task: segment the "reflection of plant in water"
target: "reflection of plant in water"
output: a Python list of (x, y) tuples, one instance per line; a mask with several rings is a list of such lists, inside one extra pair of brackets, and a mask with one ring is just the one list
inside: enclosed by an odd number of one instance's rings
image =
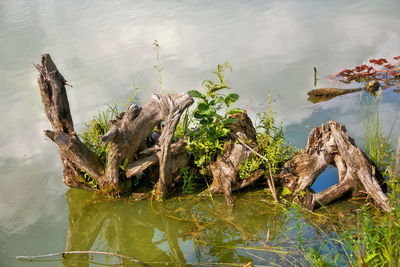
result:
[[(283, 206), (272, 202), (267, 190), (263, 190), (237, 195), (238, 199), (233, 209), (227, 209), (223, 197), (216, 197), (213, 202), (207, 198), (200, 199), (193, 196), (181, 197), (151, 204), (147, 201), (111, 200), (100, 194), (79, 190), (70, 190), (67, 194), (67, 201), (69, 205), (69, 218), (67, 250), (103, 250), (133, 257), (150, 264), (155, 262), (188, 264), (193, 263), (247, 263), (252, 261), (256, 264), (280, 264), (284, 266), (293, 265), (307, 266), (307, 262), (300, 249), (295, 247), (297, 235), (289, 230), (290, 226), (295, 225), (294, 213), (292, 209), (288, 210)], [(313, 254), (307, 255), (318, 261), (318, 251), (321, 246), (321, 240), (327, 240), (327, 244), (321, 247), (320, 255), (327, 255), (326, 263), (335, 252), (331, 247), (335, 244), (327, 238), (335, 238), (330, 229), (321, 227), (323, 223), (320, 219), (329, 218), (323, 214), (301, 211), (299, 216), (302, 223), (301, 228), (305, 251)], [(68, 256), (65, 260), (66, 265), (75, 260), (89, 261), (88, 256)], [(183, 244), (193, 246), (194, 254), (189, 258), (185, 258)], [(336, 219), (331, 219), (326, 224), (331, 226)], [(129, 261), (122, 260), (124, 264), (129, 266)], [(341, 258), (337, 262), (344, 262)]]
[[(225, 203), (222, 198), (215, 199), (213, 203), (210, 199), (193, 199), (180, 203), (178, 202), (158, 204), (155, 208), (157, 212), (169, 218), (173, 218), (179, 222), (184, 222), (192, 224), (192, 229), (186, 233), (182, 233), (184, 240), (193, 240), (197, 262), (223, 262), (246, 263), (257, 258), (266, 258), (265, 262), (273, 262), (279, 258), (276, 254), (281, 253), (282, 249), (277, 246), (279, 242), (280, 236), (284, 230), (286, 214), (282, 213), (282, 208), (271, 203), (260, 201), (268, 191), (259, 191), (255, 192), (250, 192), (243, 196), (237, 201), (234, 209), (227, 209)], [(260, 255), (254, 258), (256, 254)]]

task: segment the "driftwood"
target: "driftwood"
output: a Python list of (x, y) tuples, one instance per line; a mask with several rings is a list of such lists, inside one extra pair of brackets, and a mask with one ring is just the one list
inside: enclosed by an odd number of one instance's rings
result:
[[(132, 193), (132, 187), (127, 189), (123, 186), (125, 181), (146, 172), (150, 179), (158, 180), (156, 191), (156, 197), (165, 197), (173, 183), (181, 177), (181, 169), (188, 165), (189, 159), (184, 140), (173, 140), (174, 134), (182, 113), (194, 102), (188, 94), (154, 94), (146, 105), (142, 107), (132, 105), (115, 119), (109, 122), (109, 130), (101, 139), (108, 151), (106, 164), (80, 140), (75, 132), (65, 87), (68, 83), (57, 69), (50, 56), (45, 54), (40, 65), (35, 65), (39, 73), (38, 81), (45, 112), (52, 128), (43, 133), (57, 144), (64, 168), (63, 172), (64, 182), (67, 186), (78, 188), (90, 188), (80, 177), (85, 173), (97, 181), (97, 189), (109, 194)], [(223, 193), (229, 205), (233, 205), (232, 192), (250, 185), (265, 176), (276, 200), (274, 182), (287, 187), (296, 195), (302, 196), (304, 204), (311, 210), (349, 196), (368, 194), (385, 212), (390, 210), (382, 177), (373, 165), (347, 134), (344, 126), (330, 120), (326, 127), (322, 125), (314, 129), (310, 134), (306, 148), (286, 162), (278, 175), (265, 174), (263, 170), (256, 170), (246, 180), (239, 179), (239, 167), (250, 157), (258, 154), (256, 132), (250, 119), (246, 113), (231, 115), (237, 120), (230, 126), (231, 134), (222, 154), (208, 166), (213, 179), (212, 184), (204, 193)], [(313, 183), (329, 164), (336, 166), (339, 174), (339, 183), (315, 195), (310, 188)], [(160, 134), (153, 132), (156, 127), (162, 130)]]
[[(304, 201), (306, 206), (311, 209), (327, 205), (333, 202), (348, 196), (356, 196), (361, 194), (365, 194), (371, 197), (383, 210), (388, 211), (390, 210), (388, 199), (384, 192), (384, 186), (383, 179), (379, 172), (360, 149), (356, 147), (354, 142), (347, 134), (344, 126), (333, 121), (329, 121), (326, 128), (323, 124), (310, 132), (306, 148), (284, 164), (284, 166), (278, 177), (281, 183), (294, 193), (305, 192), (305, 197)], [(336, 166), (339, 176), (339, 183), (317, 194), (312, 194), (309, 189), (314, 182), (329, 164)]]
[(322, 88), (310, 90), (307, 94), (309, 95), (309, 99), (308, 100), (315, 103), (329, 100), (337, 96), (343, 95), (347, 94), (361, 91), (364, 89), (369, 93), (373, 94), (374, 92), (380, 88), (380, 85), (378, 81), (374, 80), (371, 81), (367, 83), (365, 88), (346, 89), (334, 88)]
[(350, 93), (357, 92), (363, 90), (360, 88), (352, 89), (348, 89), (330, 88), (318, 88), (320, 89), (315, 89), (311, 90), (307, 93), (309, 96), (316, 97), (333, 97)]

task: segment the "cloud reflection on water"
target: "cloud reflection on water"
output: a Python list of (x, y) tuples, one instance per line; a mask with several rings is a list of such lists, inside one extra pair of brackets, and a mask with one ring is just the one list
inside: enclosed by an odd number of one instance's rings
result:
[[(312, 105), (306, 101), (306, 91), (313, 87), (312, 66), (318, 66), (319, 86), (328, 86), (327, 77), (340, 69), (358, 64), (370, 56), (389, 56), (399, 52), (397, 46), (400, 39), (400, 27), (398, 20), (399, 3), (395, 1), (383, 5), (371, 1), (369, 5), (344, 2), (323, 4), (318, 1), (271, 1), (242, 1), (229, 3), (215, 2), (148, 1), (141, 3), (129, 1), (98, 1), (15, 0), (0, 2), (0, 42), (2, 46), (0, 68), (2, 83), (0, 112), (3, 116), (3, 130), (0, 134), (0, 147), (2, 176), (1, 181), (9, 186), (2, 186), (0, 190), (2, 208), (1, 221), (12, 220), (30, 203), (39, 203), (32, 206), (31, 211), (36, 216), (30, 216), (29, 212), (19, 220), (24, 227), (34, 223), (36, 219), (47, 214), (57, 214), (56, 207), (47, 201), (48, 192), (31, 202), (46, 184), (49, 177), (39, 155), (55, 155), (55, 147), (43, 139), (42, 130), (48, 128), (35, 79), (35, 72), (29, 63), (38, 62), (41, 53), (50, 52), (61, 72), (74, 86), (68, 90), (73, 117), (78, 128), (105, 104), (120, 101), (128, 96), (131, 82), (140, 80), (144, 88), (138, 97), (144, 103), (157, 86), (158, 79), (153, 67), (155, 56), (151, 45), (156, 38), (161, 45), (161, 65), (166, 68), (163, 74), (167, 89), (172, 92), (180, 92), (199, 87), (202, 80), (212, 77), (211, 71), (220, 63), (228, 59), (233, 66), (233, 73), (227, 75), (233, 89), (241, 95), (240, 105), (246, 106), (252, 114), (262, 111), (261, 99), (266, 99), (266, 90), (271, 91), (274, 100), (273, 106), (286, 126), (298, 125), (302, 134), (307, 135), (310, 128), (322, 123), (322, 119), (335, 119), (346, 124), (359, 138), (360, 121), (353, 118), (358, 104), (356, 96), (342, 97), (323, 104)], [(20, 188), (31, 184), (32, 172), (41, 180), (25, 194), (13, 194), (10, 188)], [(399, 110), (395, 101), (383, 104), (384, 112), (392, 114)], [(54, 173), (61, 173), (59, 157), (45, 159), (50, 166), (58, 166)], [(10, 170), (7, 166), (10, 157), (16, 169)], [(33, 160), (32, 165), (22, 165), (27, 158)], [(319, 111), (323, 116), (315, 116)]]

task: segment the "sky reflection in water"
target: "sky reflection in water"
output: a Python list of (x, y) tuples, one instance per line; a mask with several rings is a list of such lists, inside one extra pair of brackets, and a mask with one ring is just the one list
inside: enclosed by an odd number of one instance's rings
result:
[[(107, 103), (121, 102), (128, 97), (132, 84), (138, 83), (142, 88), (137, 99), (143, 104), (158, 86), (158, 73), (154, 70), (155, 56), (151, 43), (157, 39), (161, 46), (160, 53), (164, 86), (170, 92), (182, 92), (200, 87), (201, 81), (212, 77), (211, 72), (219, 62), (230, 61), (234, 71), (226, 76), (232, 87), (241, 97), (238, 105), (247, 109), (253, 118), (266, 107), (267, 91), (271, 91), (274, 110), (278, 112), (278, 120), (282, 120), (289, 140), (296, 145), (304, 146), (310, 129), (330, 119), (344, 123), (357, 144), (362, 145), (362, 127), (357, 94), (342, 96), (325, 103), (312, 104), (308, 102), (306, 92), (313, 87), (313, 66), (318, 68), (318, 87), (336, 86), (328, 83), (328, 76), (342, 69), (361, 64), (371, 57), (391, 57), (399, 55), (400, 29), (398, 22), (399, 2), (395, 0), (382, 3), (374, 1), (332, 1), (328, 3), (317, 1), (243, 1), (228, 2), (202, 1), (148, 1), (140, 3), (125, 0), (109, 1), (2, 0), (0, 4), (0, 71), (1, 83), (0, 98), (3, 129), (0, 133), (0, 167), (1, 171), (0, 206), (0, 238), (5, 241), (0, 244), (0, 265), (20, 265), (11, 256), (19, 254), (34, 254), (64, 250), (67, 239), (68, 222), (67, 218), (68, 206), (64, 198), (67, 189), (62, 183), (61, 165), (56, 146), (45, 139), (41, 131), (50, 128), (44, 114), (36, 81), (36, 73), (30, 63), (39, 62), (41, 53), (50, 53), (62, 73), (74, 87), (68, 89), (72, 113), (77, 130), (99, 110), (103, 109)], [(153, 215), (146, 202), (137, 208), (107, 203), (101, 204), (109, 211), (106, 217), (112, 218), (114, 209), (128, 210), (123, 221), (117, 216), (107, 224), (133, 220), (151, 220)], [(400, 95), (387, 90), (383, 95), (382, 112), (389, 128), (400, 109), (398, 105)], [(168, 226), (159, 218), (156, 225), (146, 226), (150, 231), (141, 233), (157, 241)], [(198, 257), (205, 261), (217, 259), (212, 254), (224, 252), (200, 250), (196, 256), (182, 252), (187, 260), (191, 261)], [(157, 245), (163, 260), (174, 258), (167, 251), (172, 240)], [(195, 246), (192, 237), (185, 239), (178, 237), (182, 250), (192, 251)], [(167, 224), (173, 226), (174, 235), (181, 236), (187, 231), (186, 226), (174, 228), (177, 223), (168, 219)], [(250, 211), (248, 217), (254, 217), (259, 210)], [(126, 237), (139, 234), (132, 229)], [(237, 259), (230, 254), (221, 259)], [(257, 223), (265, 222), (266, 218), (261, 217)], [(150, 247), (155, 245), (146, 241)]]

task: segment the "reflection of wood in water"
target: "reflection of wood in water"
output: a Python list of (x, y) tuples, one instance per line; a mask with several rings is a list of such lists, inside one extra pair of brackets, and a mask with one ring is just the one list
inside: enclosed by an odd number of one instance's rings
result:
[[(95, 249), (117, 253), (133, 257), (143, 262), (153, 261), (178, 264), (184, 264), (185, 260), (178, 243), (178, 228), (171, 227), (171, 224), (167, 218), (161, 218), (153, 213), (149, 207), (149, 202), (145, 201), (136, 203), (138, 205), (126, 205), (123, 203), (115, 201), (109, 201), (104, 197), (92, 192), (88, 192), (80, 190), (71, 190), (66, 193), (67, 202), (69, 206), (69, 220), (66, 250), (68, 251), (79, 250), (80, 251)], [(89, 266), (89, 255), (75, 255), (73, 256), (67, 256), (64, 260), (64, 266)], [(166, 241), (169, 247), (170, 255), (160, 248), (152, 241), (155, 235), (156, 228), (164, 232), (164, 237), (161, 241)], [(137, 265), (137, 263), (132, 262), (127, 259), (122, 259), (124, 266)]]
[[(285, 265), (292, 263), (300, 263), (302, 259), (297, 259), (295, 255), (289, 256), (297, 245), (297, 234), (293, 235), (287, 228), (290, 221), (293, 223), (294, 218), (283, 205), (275, 203), (265, 190), (249, 191), (235, 195), (235, 206), (228, 209), (222, 196), (215, 197), (213, 201), (207, 198), (178, 198), (156, 204), (152, 207), (151, 202), (146, 200), (133, 202), (110, 199), (98, 193), (73, 189), (67, 192), (66, 196), (69, 207), (69, 221), (67, 243), (67, 251), (78, 250), (92, 250), (112, 252), (131, 257), (151, 265), (157, 263), (167, 263), (177, 266), (185, 266), (187, 260), (198, 263), (223, 262), (245, 263), (256, 260), (250, 253), (253, 253), (264, 259), (263, 263), (279, 263)], [(315, 215), (314, 213), (302, 212), (301, 217), (309, 226), (302, 226), (313, 228), (304, 236), (309, 240), (319, 244), (324, 237), (319, 234), (321, 229), (328, 232), (332, 229), (334, 218), (329, 220), (327, 216)], [(68, 255), (64, 260), (64, 266), (89, 266), (91, 259), (86, 255)], [(339, 215), (338, 220), (345, 216), (346, 222), (355, 217), (351, 215), (354, 205), (350, 203), (351, 208), (343, 208), (347, 201), (332, 206), (332, 213)], [(107, 264), (120, 262), (125, 266), (140, 266), (138, 264), (127, 259), (119, 259), (112, 257), (106, 257)], [(182, 246), (186, 240), (191, 240), (191, 250), (194, 254), (184, 255)], [(100, 256), (94, 258), (99, 262)]]
[[(275, 237), (279, 239), (277, 235), (283, 231), (284, 221), (280, 209), (260, 209), (260, 205), (248, 205), (254, 199), (259, 199), (261, 195), (250, 195), (242, 199), (248, 199), (242, 202), (239, 200), (236, 207), (227, 210), (226, 205), (222, 198), (210, 205), (210, 200), (206, 198), (186, 199), (178, 201), (167, 201), (156, 205), (157, 214), (152, 210), (150, 201), (139, 201), (132, 203), (108, 198), (98, 193), (73, 189), (67, 192), (66, 196), (69, 207), (69, 221), (66, 251), (77, 251), (91, 250), (112, 252), (131, 257), (143, 262), (154, 263), (169, 263), (175, 265), (186, 265), (186, 260), (181, 248), (182, 244), (179, 240), (193, 240), (194, 257), (196, 262), (206, 262), (206, 258), (215, 262), (237, 261), (236, 255), (240, 255), (241, 262), (248, 262), (252, 259), (238, 253), (238, 248), (248, 247), (248, 242), (259, 237), (263, 239), (268, 234), (272, 243)], [(89, 266), (90, 256), (86, 255), (67, 255), (64, 260), (64, 266)], [(126, 259), (121, 259), (123, 266), (138, 265)], [(119, 259), (111, 257), (110, 261), (117, 264)], [(270, 207), (268, 203), (262, 203), (262, 207)], [(176, 220), (172, 218), (181, 218), (181, 220)]]

